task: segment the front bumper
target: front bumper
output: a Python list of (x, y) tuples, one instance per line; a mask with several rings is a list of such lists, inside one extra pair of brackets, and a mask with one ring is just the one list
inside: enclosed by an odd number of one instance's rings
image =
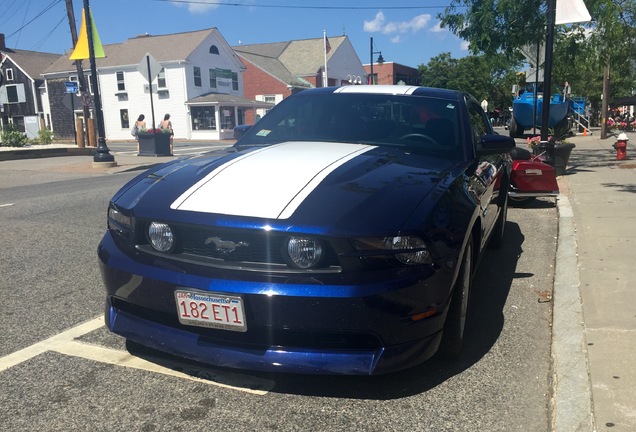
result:
[[(99, 247), (100, 266), (107, 293), (106, 308), (106, 324), (111, 331), (143, 345), (178, 356), (217, 366), (272, 372), (367, 375), (392, 372), (419, 364), (433, 355), (437, 350), (446, 313), (453, 269), (426, 270), (408, 268), (402, 273), (383, 280), (354, 284), (344, 278), (342, 285), (325, 285), (313, 277), (313, 285), (306, 281), (248, 282), (227, 277), (211, 278), (185, 274), (164, 264), (156, 266), (141, 264), (120, 251), (108, 232)], [(245, 333), (183, 325), (178, 322), (174, 294), (176, 289), (186, 289), (221, 292), (239, 296), (243, 299), (248, 329)], [(427, 311), (434, 311), (427, 318), (417, 319), (412, 318)]]

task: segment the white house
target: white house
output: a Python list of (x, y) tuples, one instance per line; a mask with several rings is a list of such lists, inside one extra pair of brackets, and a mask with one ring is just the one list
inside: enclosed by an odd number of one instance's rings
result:
[[(130, 129), (139, 115), (144, 114), (148, 127), (159, 124), (165, 114), (170, 114), (176, 139), (215, 140), (231, 138), (234, 126), (240, 123), (246, 110), (272, 105), (243, 98), (243, 64), (216, 28), (158, 36), (142, 35), (117, 44), (103, 45), (106, 57), (96, 60), (96, 66), (107, 140), (132, 139)], [(67, 82), (77, 81), (76, 66), (64, 55), (46, 70), (44, 74), (53, 129), (57, 136), (73, 136), (72, 121), (82, 116), (82, 98), (65, 93)], [(151, 72), (159, 72), (153, 78), (151, 87), (146, 79), (149, 61)], [(90, 63), (86, 59), (82, 65), (86, 76), (90, 74)]]

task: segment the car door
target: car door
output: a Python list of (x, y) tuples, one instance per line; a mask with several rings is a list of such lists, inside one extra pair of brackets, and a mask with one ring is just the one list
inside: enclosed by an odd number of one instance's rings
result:
[[(498, 204), (499, 190), (504, 161), (501, 155), (487, 155), (479, 157), (477, 162), (475, 171), (471, 180), (472, 187), (479, 192), (479, 209), (482, 220), (482, 247), (488, 238), (496, 221), (499, 210)], [(489, 134), (493, 133), (492, 128), (486, 114), (475, 100), (467, 101), (469, 115), (469, 119), (474, 148), (478, 147), (483, 136)]]

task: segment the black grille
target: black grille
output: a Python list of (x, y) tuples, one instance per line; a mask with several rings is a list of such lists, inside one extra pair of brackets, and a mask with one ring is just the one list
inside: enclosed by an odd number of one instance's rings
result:
[(243, 232), (221, 231), (192, 227), (175, 227), (178, 250), (185, 253), (228, 261), (282, 264), (286, 263), (281, 255), (282, 237), (267, 235), (256, 235)]

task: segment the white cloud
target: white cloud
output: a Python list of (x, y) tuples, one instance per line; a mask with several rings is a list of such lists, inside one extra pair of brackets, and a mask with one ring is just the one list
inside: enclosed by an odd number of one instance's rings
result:
[(447, 30), (441, 27), (441, 22), (439, 22), (429, 30), (430, 32), (437, 33), (445, 32)]
[(423, 14), (413, 18), (408, 24), (408, 29), (412, 31), (412, 32), (416, 32), (426, 27), (431, 18), (431, 14)]
[(370, 33), (381, 31), (385, 18), (383, 13), (380, 10), (375, 16), (374, 20), (370, 21), (364, 21), (363, 30), (366, 32), (372, 32)]
[(404, 33), (410, 32), (414, 33), (425, 28), (428, 24), (432, 16), (429, 14), (422, 14), (415, 17), (408, 21), (394, 21), (386, 23), (384, 14), (380, 10), (372, 21), (364, 21), (363, 29), (367, 32), (381, 32), (385, 34)]
[[(209, 11), (217, 8), (220, 6), (217, 0), (198, 0), (198, 3), (191, 3), (187, 4), (188, 11), (194, 15)], [(172, 3), (178, 6), (182, 6), (184, 3)]]
[(398, 35), (392, 38), (390, 38), (390, 42), (395, 43), (399, 43), (401, 41), (401, 37), (402, 36)]
[(469, 42), (467, 41), (462, 41), (460, 45), (460, 49), (463, 51), (468, 51), (469, 49)]

